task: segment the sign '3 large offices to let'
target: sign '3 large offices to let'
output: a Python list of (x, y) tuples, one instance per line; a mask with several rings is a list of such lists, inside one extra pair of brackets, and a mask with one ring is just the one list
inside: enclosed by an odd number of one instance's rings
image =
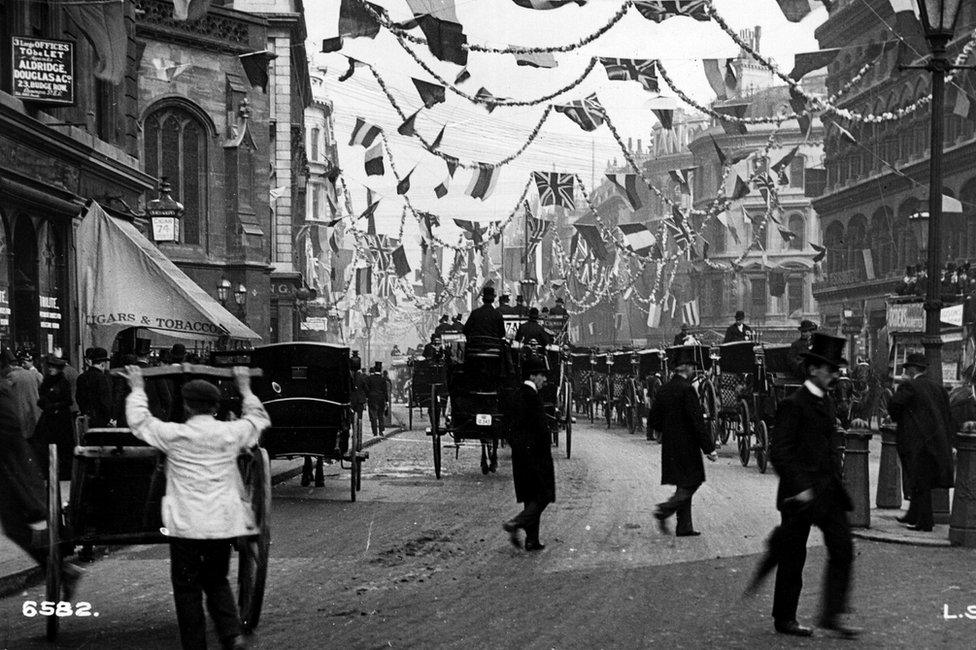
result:
[(74, 43), (67, 41), (14, 36), (11, 40), (12, 63), (11, 78), (12, 94), (19, 99), (33, 102), (62, 105), (70, 105), (75, 103), (74, 80)]

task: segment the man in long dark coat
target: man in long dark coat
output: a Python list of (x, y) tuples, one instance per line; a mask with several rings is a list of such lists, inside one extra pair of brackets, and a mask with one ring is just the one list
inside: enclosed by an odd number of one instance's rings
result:
[(88, 359), (89, 365), (78, 378), (76, 384), (76, 400), (81, 414), (88, 417), (88, 426), (95, 428), (107, 427), (114, 414), (114, 392), (112, 380), (107, 374), (109, 358), (108, 352), (104, 348), (95, 347), (88, 349)]
[(552, 342), (552, 338), (539, 321), (539, 310), (533, 306), (528, 313), (528, 321), (519, 325), (514, 338), (518, 342), (527, 344), (530, 340), (535, 339), (540, 346), (544, 349)]
[(511, 543), (517, 547), (522, 546), (517, 533), (520, 528), (525, 531), (525, 551), (537, 551), (546, 548), (539, 540), (539, 520), (548, 504), (555, 502), (555, 485), (554, 468), (551, 453), (551, 436), (540, 393), (548, 378), (548, 370), (544, 363), (534, 360), (526, 362), (523, 373), (527, 378), (515, 393), (511, 412), (512, 420), (510, 439), (512, 450), (512, 468), (517, 502), (524, 504), (523, 511), (502, 525), (509, 534)]
[(678, 348), (674, 360), (676, 371), (672, 379), (659, 390), (648, 417), (648, 428), (662, 432), (662, 485), (673, 485), (677, 488), (671, 498), (657, 506), (654, 515), (662, 532), (668, 533), (667, 520), (672, 515), (677, 515), (676, 536), (696, 536), (701, 534), (693, 528), (691, 506), (692, 497), (705, 479), (704, 466), (702, 460), (703, 452), (713, 463), (717, 458), (713, 440), (706, 427), (699, 398), (691, 382), (696, 369), (693, 348)]
[(908, 512), (900, 520), (914, 530), (931, 531), (934, 525), (931, 496), (932, 488), (949, 488), (953, 486), (953, 463), (950, 442), (952, 427), (949, 401), (946, 392), (926, 375), (927, 363), (923, 354), (909, 354), (903, 366), (910, 379), (900, 385), (889, 402), (888, 409), (890, 415), (897, 425), (897, 439), (903, 460), (908, 466), (902, 469), (910, 486), (911, 502)]
[(381, 435), (384, 431), (385, 425), (384, 417), (387, 409), (387, 400), (388, 396), (387, 383), (382, 374), (382, 362), (376, 362), (368, 375), (366, 382), (366, 393), (369, 419), (373, 436)]
[(727, 327), (724, 337), (723, 343), (737, 342), (749, 340), (752, 333), (751, 327), (744, 323), (745, 315), (744, 311), (740, 310), (735, 313), (735, 322)]
[(807, 378), (802, 386), (779, 404), (769, 457), (779, 477), (777, 507), (781, 513), (781, 525), (774, 530), (768, 542), (768, 550), (747, 590), (747, 594), (755, 593), (768, 573), (777, 568), (773, 608), (774, 628), (779, 633), (796, 636), (812, 636), (812, 629), (799, 624), (796, 619), (806, 555), (806, 546), (811, 526), (816, 525), (822, 531), (828, 555), (823, 601), (819, 626), (847, 638), (855, 638), (860, 631), (844, 624), (840, 619), (846, 611), (853, 557), (853, 547), (847, 514), (852, 508), (852, 502), (843, 485), (837, 420), (833, 402), (827, 392), (829, 387), (839, 376), (839, 367), (848, 364), (842, 357), (846, 339), (814, 332), (811, 339), (811, 350), (804, 355)]
[[(492, 306), (495, 299), (495, 289), (491, 286), (487, 286), (481, 291), (482, 306), (472, 311), (463, 327), (463, 332), (467, 339), (468, 344), (471, 344), (473, 339), (481, 339), (481, 343), (488, 342), (484, 339), (495, 339), (500, 343), (505, 337), (505, 328), (503, 316)], [(476, 345), (480, 341), (474, 341)]]

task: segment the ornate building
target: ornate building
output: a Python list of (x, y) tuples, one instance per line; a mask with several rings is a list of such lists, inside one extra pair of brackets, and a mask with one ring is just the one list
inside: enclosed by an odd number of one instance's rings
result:
[[(924, 244), (908, 216), (927, 208), (931, 109), (927, 104), (903, 118), (878, 124), (840, 123), (827, 119), (825, 141), (827, 184), (823, 195), (813, 203), (821, 218), (823, 243), (827, 248), (823, 277), (814, 285), (814, 296), (819, 302), (824, 324), (831, 329), (861, 330), (857, 347), (879, 362), (887, 357), (885, 298), (899, 286), (907, 266), (925, 262)], [(879, 44), (894, 42), (889, 26), (897, 24), (889, 0), (847, 0), (834, 4), (825, 23), (815, 33), (822, 48), (844, 48), (827, 70), (827, 90), (834, 94), (870, 60), (877, 61), (861, 81), (838, 100), (842, 107), (876, 115), (909, 105), (930, 92), (931, 74), (921, 70), (898, 71), (899, 62), (920, 63), (929, 51), (919, 32), (905, 33), (903, 46), (879, 48)], [(944, 194), (962, 200), (963, 214), (947, 215), (943, 219), (942, 256), (943, 262), (976, 259), (976, 177), (972, 162), (976, 153), (976, 123), (969, 108), (976, 87), (972, 71), (959, 71), (947, 88), (943, 166)], [(976, 5), (964, 2), (949, 55), (958, 53), (976, 23)], [(855, 142), (841, 134), (840, 126), (849, 131)]]

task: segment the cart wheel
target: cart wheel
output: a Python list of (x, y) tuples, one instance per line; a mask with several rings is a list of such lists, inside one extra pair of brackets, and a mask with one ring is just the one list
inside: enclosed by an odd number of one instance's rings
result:
[(412, 431), (413, 411), (413, 406), (412, 408), (413, 401), (412, 394), (410, 397), (410, 402), (411, 406), (408, 406), (408, 429)]
[(431, 429), (433, 449), (433, 455), (435, 474), (436, 479), (441, 479), (441, 444), (439, 426), (440, 413), (439, 412), (439, 401), (436, 392), (436, 387), (433, 387), (431, 398)]
[(358, 456), (355, 451), (352, 451), (350, 458), (350, 497), (352, 502), (356, 502), (357, 482), (357, 476), (359, 468), (359, 461)]
[(756, 425), (755, 430), (756, 439), (755, 452), (756, 463), (760, 473), (765, 473), (767, 468), (768, 455), (769, 445), (768, 428), (765, 421), (760, 420)]
[[(50, 444), (48, 449), (49, 453), (48, 500), (48, 514), (47, 518), (48, 534), (48, 558), (46, 574), (46, 600), (55, 603), (61, 602), (61, 578), (62, 566), (60, 533), (61, 513), (61, 507), (58, 454), (56, 445)], [(59, 625), (59, 617), (53, 614), (46, 619), (46, 636), (49, 641), (56, 641)]]
[(718, 442), (720, 439), (720, 433), (717, 424), (717, 410), (716, 406), (717, 402), (715, 390), (712, 384), (705, 379), (700, 386), (699, 391), (699, 398), (703, 414), (708, 425), (713, 442)]
[(740, 459), (742, 466), (748, 466), (750, 458), (750, 417), (748, 405), (743, 400), (740, 404), (738, 413), (739, 423), (739, 427), (737, 439)]
[(726, 416), (721, 418), (720, 427), (720, 440), (723, 445), (727, 444), (732, 430), (732, 425), (735, 420)]
[(566, 398), (567, 402), (566, 409), (567, 415), (565, 433), (565, 441), (566, 455), (567, 459), (571, 457), (573, 419), (570, 412), (570, 407), (572, 398), (569, 394)]
[(258, 625), (262, 607), (267, 575), (270, 540), (271, 480), (269, 455), (264, 448), (257, 448), (253, 451), (244, 477), (245, 489), (250, 498), (256, 525), (259, 531), (257, 535), (239, 538), (238, 597), (239, 612), (245, 634), (250, 634)]

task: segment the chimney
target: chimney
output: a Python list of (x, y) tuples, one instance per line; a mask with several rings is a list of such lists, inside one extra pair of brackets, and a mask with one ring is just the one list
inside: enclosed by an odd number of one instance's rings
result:
[(753, 48), (757, 53), (761, 53), (760, 43), (761, 35), (761, 26), (757, 25), (754, 29)]
[(632, 151), (633, 150), (632, 143), (632, 138), (628, 137), (627, 143), (627, 147), (628, 151)]
[(637, 140), (637, 152), (638, 154), (642, 153), (642, 141), (639, 137)]

